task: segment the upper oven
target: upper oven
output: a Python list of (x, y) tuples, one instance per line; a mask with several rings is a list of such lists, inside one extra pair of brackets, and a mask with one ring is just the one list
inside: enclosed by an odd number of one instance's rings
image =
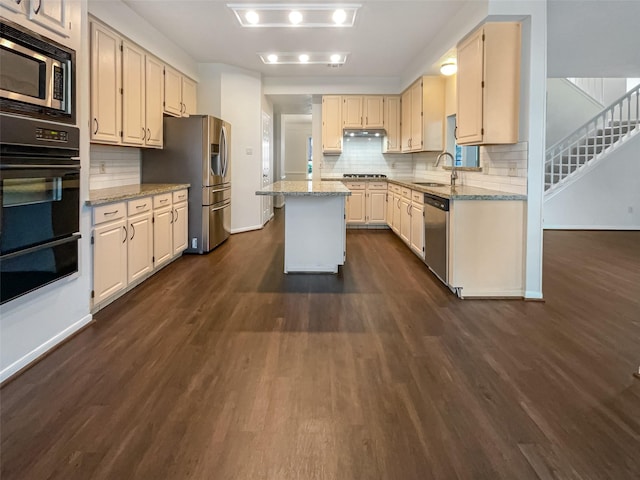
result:
[(4, 19), (0, 19), (0, 111), (68, 123), (75, 123), (75, 106), (73, 101), (75, 52), (51, 40)]
[(0, 115), (0, 304), (4, 302), (78, 271), (78, 255), (80, 192), (80, 171), (78, 129), (74, 127), (52, 128), (53, 124), (15, 117)]

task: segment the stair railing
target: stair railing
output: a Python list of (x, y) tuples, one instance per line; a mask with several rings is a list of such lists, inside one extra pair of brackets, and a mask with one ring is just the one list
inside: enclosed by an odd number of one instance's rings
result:
[[(557, 142), (546, 150), (545, 170), (545, 189), (552, 189), (564, 180), (575, 171), (587, 164), (618, 147), (630, 135), (636, 133), (640, 130), (640, 83), (611, 104), (576, 130)], [(593, 146), (593, 153), (586, 154), (579, 152), (583, 146), (585, 151)], [(593, 144), (589, 145), (589, 139), (593, 139)], [(626, 126), (626, 131), (622, 131)]]

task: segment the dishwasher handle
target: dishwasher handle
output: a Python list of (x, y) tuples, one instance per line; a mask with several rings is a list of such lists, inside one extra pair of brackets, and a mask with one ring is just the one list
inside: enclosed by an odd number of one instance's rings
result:
[(443, 211), (449, 211), (449, 199), (444, 198), (434, 195), (426, 193), (424, 195), (424, 204), (429, 205)]

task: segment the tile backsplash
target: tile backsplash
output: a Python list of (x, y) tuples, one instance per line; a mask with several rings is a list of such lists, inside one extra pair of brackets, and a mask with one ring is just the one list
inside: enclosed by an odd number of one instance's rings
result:
[(398, 176), (412, 176), (414, 167), (412, 156), (404, 154), (382, 154), (382, 147), (383, 137), (355, 137), (344, 139), (342, 155), (336, 156), (323, 156), (321, 174), (323, 178), (340, 177), (345, 173), (374, 173)]
[(90, 147), (90, 162), (89, 185), (90, 190), (119, 186), (137, 184), (141, 184), (141, 150), (138, 148), (130, 147), (112, 146), (92, 144)]

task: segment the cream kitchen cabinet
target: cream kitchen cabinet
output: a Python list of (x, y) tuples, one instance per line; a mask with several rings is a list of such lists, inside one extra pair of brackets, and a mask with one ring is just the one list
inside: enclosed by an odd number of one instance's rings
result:
[(516, 22), (492, 22), (484, 25), (460, 42), (457, 47), (457, 143), (463, 145), (502, 144), (518, 143), (519, 120), (521, 24)]
[(363, 97), (358, 95), (353, 96), (342, 96), (342, 128), (353, 128), (358, 129), (362, 128), (363, 122)]
[(423, 193), (416, 191), (412, 191), (411, 196), (410, 221), (411, 227), (410, 240), (409, 244), (411, 249), (421, 258), (424, 259), (424, 208)]
[(128, 233), (127, 248), (127, 281), (130, 284), (150, 274), (153, 269), (153, 224), (152, 201), (151, 197), (133, 200), (128, 202), (128, 210), (127, 229)]
[(122, 115), (121, 108), (121, 90), (122, 86), (121, 63), (121, 39), (118, 34), (100, 24), (91, 22), (91, 97), (90, 101), (91, 111), (91, 141), (99, 143), (116, 144), (120, 143)]
[(154, 266), (158, 267), (168, 262), (173, 256), (173, 222), (174, 214), (172, 206), (172, 193), (167, 193), (154, 196), (153, 201), (154, 212), (153, 213), (153, 248)]
[(351, 195), (346, 197), (346, 221), (348, 225), (361, 224), (366, 224), (366, 182), (349, 182), (345, 184), (351, 192)]
[(169, 66), (165, 66), (164, 73), (164, 112), (170, 115), (180, 117), (187, 117), (191, 114), (194, 114), (196, 109), (196, 83), (173, 68)]
[(411, 201), (411, 190), (402, 186), (400, 200), (400, 226), (399, 233), (400, 237), (405, 243), (410, 244), (411, 240)]
[(95, 226), (92, 237), (93, 251), (93, 287), (92, 296), (94, 304), (99, 303), (112, 296), (127, 286), (127, 231), (126, 206), (124, 202), (97, 207), (93, 209), (94, 224)]
[(423, 76), (403, 92), (401, 99), (401, 139), (401, 152), (442, 151), (444, 146), (444, 113), (445, 81), (442, 77)]
[(386, 209), (387, 187), (386, 182), (380, 182), (370, 181), (368, 182), (347, 182), (346, 185), (352, 193), (347, 199), (347, 225), (385, 225)]
[(322, 96), (322, 152), (325, 154), (340, 154), (342, 151), (342, 97), (338, 95)]
[(386, 137), (383, 141), (383, 153), (397, 153), (401, 152), (401, 103), (400, 96), (386, 96), (384, 99), (384, 126), (386, 133)]
[(393, 226), (393, 220), (395, 204), (395, 196), (390, 183), (387, 188), (386, 207), (386, 223), (391, 229)]
[(368, 128), (375, 129), (380, 129), (384, 128), (384, 96), (364, 96), (352, 95), (350, 96), (342, 96), (343, 103), (342, 110), (342, 127), (349, 129), (364, 129)]
[(172, 222), (172, 230), (173, 256), (180, 255), (188, 246), (188, 195), (187, 190), (181, 190), (172, 193), (173, 210), (174, 216)]
[(126, 40), (122, 40), (122, 144), (144, 146), (146, 135), (145, 108), (145, 52), (134, 44)]
[(392, 194), (393, 198), (390, 197), (389, 200), (393, 202), (392, 209), (392, 213), (390, 217), (391, 220), (390, 225), (392, 229), (396, 234), (400, 235), (401, 217), (401, 200), (402, 198), (401, 189), (398, 185), (390, 184), (389, 189)]
[(38, 24), (64, 37), (69, 37), (71, 26), (68, 17), (68, 6), (69, 0), (31, 0), (29, 3), (29, 19), (33, 22)]
[(163, 110), (164, 88), (164, 78), (163, 74), (164, 66), (161, 61), (148, 54), (145, 57), (145, 118), (146, 134), (144, 137), (145, 145), (151, 147), (163, 147)]

